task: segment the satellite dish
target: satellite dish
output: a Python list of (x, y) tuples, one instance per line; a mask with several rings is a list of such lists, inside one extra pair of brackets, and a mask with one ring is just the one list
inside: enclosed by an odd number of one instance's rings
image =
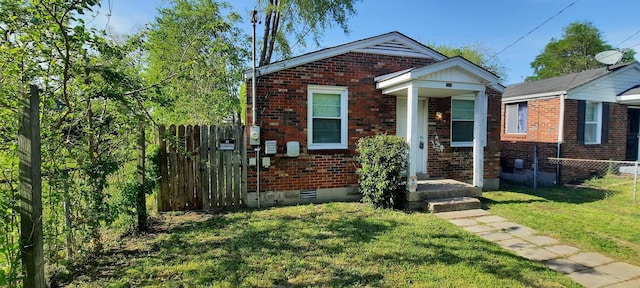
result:
[(599, 52), (599, 53), (595, 55), (595, 59), (599, 62), (606, 65), (611, 65), (615, 64), (621, 60), (623, 56), (623, 53), (617, 50), (609, 50), (607, 51)]

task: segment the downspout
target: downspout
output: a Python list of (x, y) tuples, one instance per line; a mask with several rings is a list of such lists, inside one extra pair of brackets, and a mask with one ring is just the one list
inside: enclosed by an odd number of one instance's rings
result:
[[(559, 95), (560, 104), (560, 108), (558, 128), (557, 151), (556, 158), (561, 158), (561, 145), (563, 141), (563, 129), (564, 125), (565, 105), (565, 100), (567, 95), (566, 92)], [(561, 185), (560, 161), (558, 160), (556, 164), (556, 185)]]

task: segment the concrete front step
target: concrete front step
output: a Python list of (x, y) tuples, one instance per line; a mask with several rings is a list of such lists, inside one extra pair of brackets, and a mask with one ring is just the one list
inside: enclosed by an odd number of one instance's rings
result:
[(406, 192), (406, 200), (410, 202), (419, 201), (423, 201), (433, 199), (438, 199), (460, 197), (480, 197), (482, 193), (482, 189), (466, 183), (448, 179), (435, 179), (431, 180), (418, 180), (417, 191), (413, 192)]
[(455, 211), (469, 210), (476, 209), (481, 209), (481, 204), (478, 198), (464, 197), (454, 197), (450, 198), (432, 199), (426, 201), (426, 210), (432, 213), (437, 213)]

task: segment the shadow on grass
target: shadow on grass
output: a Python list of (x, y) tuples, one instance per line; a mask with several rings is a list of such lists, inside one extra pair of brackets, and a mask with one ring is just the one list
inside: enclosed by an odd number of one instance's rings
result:
[[(195, 286), (223, 283), (233, 286), (253, 286), (246, 279), (247, 275), (257, 275), (264, 282), (281, 286), (315, 285), (326, 286), (380, 286), (383, 275), (376, 273), (362, 273), (328, 262), (320, 266), (303, 258), (318, 259), (341, 254), (347, 246), (364, 244), (373, 240), (380, 234), (399, 225), (394, 221), (370, 221), (362, 217), (353, 215), (328, 221), (317, 215), (294, 217), (290, 215), (272, 216), (260, 219), (246, 212), (243, 216), (211, 215), (195, 220), (184, 221), (167, 229), (156, 229), (146, 235), (147, 246), (131, 244), (134, 249), (120, 248), (110, 250), (78, 271), (87, 282), (104, 281), (110, 283), (119, 280), (129, 286), (157, 285), (159, 275), (147, 275), (149, 268), (161, 266), (167, 268), (161, 277), (180, 282), (184, 281), (186, 286)], [(303, 279), (295, 283), (287, 283), (292, 275), (311, 275), (320, 273), (330, 276), (306, 284)], [(190, 271), (179, 267), (186, 263), (199, 263)]]
[[(494, 202), (506, 204), (513, 203), (528, 203), (549, 201), (566, 203), (579, 204), (599, 201), (611, 196), (615, 192), (611, 190), (601, 189), (595, 187), (573, 186), (562, 186), (542, 187), (535, 189), (528, 187), (524, 187), (521, 185), (505, 183), (501, 185), (501, 191), (505, 191), (519, 193), (538, 197), (543, 199), (513, 199), (503, 201), (487, 199), (487, 202)], [(485, 195), (490, 195), (490, 192)]]
[[(461, 235), (445, 233), (438, 233), (431, 236), (431, 239), (440, 239), (436, 241), (408, 241), (406, 245), (420, 248), (433, 252), (427, 255), (417, 255), (413, 253), (401, 251), (379, 254), (372, 257), (372, 261), (391, 261), (401, 266), (426, 266), (443, 264), (455, 271), (459, 271), (456, 267), (472, 267), (482, 273), (492, 275), (497, 279), (515, 281), (526, 287), (536, 287), (540, 284), (541, 274), (549, 272), (547, 268), (532, 261), (527, 260), (503, 249), (495, 244), (472, 237), (462, 237)], [(435, 281), (448, 281), (448, 279), (456, 279), (455, 275), (442, 274), (440, 275), (432, 275)]]
[[(374, 216), (377, 211), (366, 212), (342, 211), (338, 213), (326, 208), (312, 211), (265, 213), (261, 211), (202, 216), (186, 219), (170, 215), (164, 220), (173, 224), (132, 239), (123, 247), (110, 250), (81, 272), (93, 286), (137, 287), (170, 283), (177, 287), (217, 285), (234, 287), (243, 286), (329, 286), (334, 287), (357, 286), (370, 286), (377, 287), (385, 285), (385, 267), (412, 267), (419, 264), (425, 269), (434, 264), (467, 266), (500, 279), (509, 279), (530, 287), (537, 284), (530, 274), (546, 271), (543, 266), (532, 263), (478, 238), (466, 236), (464, 232), (437, 224), (412, 232), (410, 237), (397, 240), (379, 240), (395, 229), (417, 229), (404, 221)], [(375, 241), (386, 241), (383, 246), (358, 255), (350, 254), (369, 244), (377, 247)], [(441, 276), (447, 279), (455, 279), (455, 275)], [(372, 269), (363, 266), (374, 265)]]

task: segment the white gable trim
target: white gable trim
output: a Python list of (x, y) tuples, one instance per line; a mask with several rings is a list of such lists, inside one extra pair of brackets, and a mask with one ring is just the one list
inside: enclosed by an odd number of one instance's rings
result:
[[(477, 79), (478, 83), (466, 83), (469, 84), (483, 84), (476, 87), (483, 87), (487, 85), (501, 93), (504, 92), (504, 86), (497, 83), (499, 78), (494, 74), (476, 65), (461, 57), (454, 57), (433, 64), (415, 69), (408, 70), (404, 73), (395, 73), (379, 76), (373, 79), (376, 83), (376, 88), (385, 91), (397, 90), (394, 86), (402, 85), (400, 84), (413, 80), (415, 83), (424, 81), (415, 81), (419, 78), (430, 74), (456, 67), (462, 69), (459, 73), (467, 72)], [(476, 88), (472, 91), (480, 91), (478, 89), (483, 90), (483, 88)]]
[[(640, 63), (636, 62), (631, 65), (626, 66), (585, 83), (572, 89), (568, 90), (568, 94), (567, 99), (578, 100), (583, 100), (592, 101), (596, 100), (606, 102), (615, 102), (619, 99), (617, 95), (620, 91), (609, 91), (612, 93), (606, 93), (606, 95), (593, 95), (593, 97), (585, 97), (585, 95), (588, 95), (600, 85), (611, 78), (619, 77), (623, 77), (626, 72), (633, 69), (640, 70)], [(624, 87), (625, 89), (628, 87), (622, 86), (615, 86), (618, 87)]]
[(424, 51), (425, 46), (414, 41), (399, 41), (402, 39), (392, 39), (392, 40), (369, 46), (359, 49), (354, 50), (354, 52), (389, 55), (412, 57), (421, 58), (425, 58), (425, 53), (429, 56), (428, 58), (432, 58), (436, 60), (442, 60), (447, 58), (436, 52), (434, 55), (433, 50), (429, 49), (433, 52)]
[[(385, 34), (321, 50), (271, 64), (257, 68), (257, 72), (258, 76), (267, 74), (293, 67), (351, 52), (358, 52), (380, 54), (398, 56), (407, 56), (419, 58), (432, 59), (439, 61), (447, 58), (445, 56), (426, 46), (421, 44), (410, 38), (398, 32), (392, 32)], [(245, 79), (253, 77), (253, 71), (249, 71), (245, 72)]]
[(484, 84), (497, 83), (498, 77), (494, 74), (480, 67), (461, 57), (453, 57), (446, 60), (423, 67), (414, 70), (411, 74), (416, 76), (414, 77), (419, 77), (439, 71), (455, 67), (458, 67), (473, 74), (475, 76), (484, 81)]

